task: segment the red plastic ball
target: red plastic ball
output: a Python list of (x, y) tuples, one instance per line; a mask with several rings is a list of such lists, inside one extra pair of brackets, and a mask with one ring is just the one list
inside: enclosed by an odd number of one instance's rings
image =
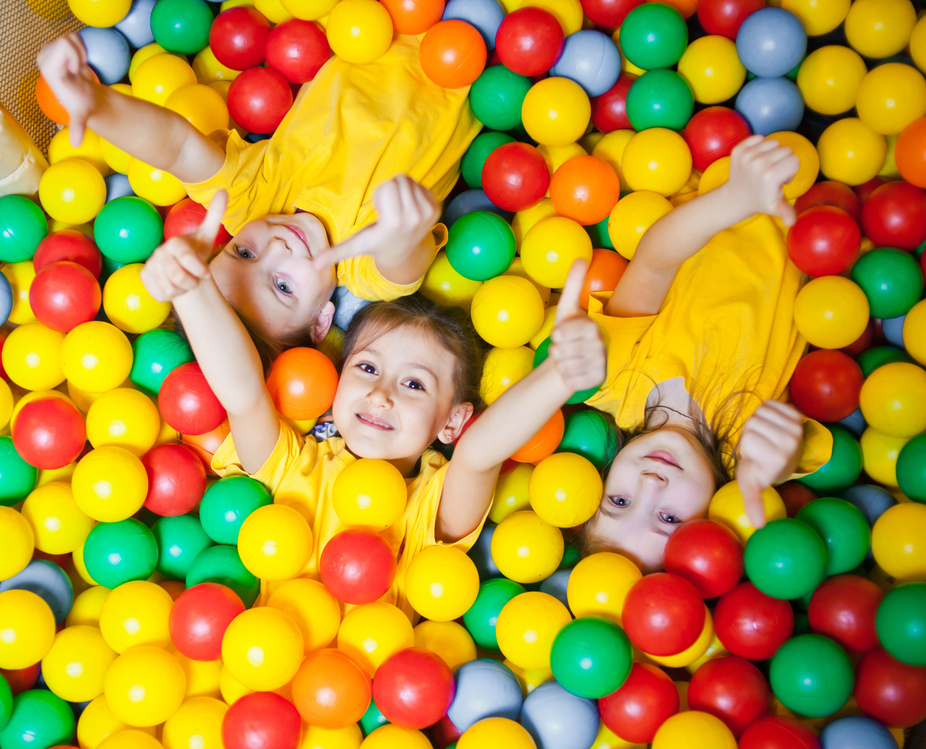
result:
[(146, 508), (157, 515), (171, 517), (185, 514), (194, 510), (203, 496), (206, 486), (206, 473), (201, 461), (195, 452), (184, 445), (176, 444), (157, 445), (148, 451), (141, 459), (148, 477), (148, 490), (144, 504)]
[(903, 728), (910, 727), (926, 719), (926, 667), (912, 666), (897, 660), (880, 647), (866, 654), (856, 666), (854, 695), (860, 708), (876, 719), (889, 726)]
[(39, 398), (24, 405), (17, 415), (12, 428), (13, 447), (28, 464), (43, 470), (55, 470), (67, 465), (78, 457), (86, 441), (86, 428), (84, 418), (76, 406), (63, 398)]
[(879, 646), (875, 624), (877, 609), (885, 593), (873, 582), (861, 576), (846, 574), (830, 578), (822, 583), (811, 596), (808, 609), (809, 623), (814, 632), (828, 636), (851, 654), (865, 653)]
[(618, 176), (612, 167), (603, 160), (590, 155), (571, 158), (561, 165), (552, 176), (549, 190), (551, 201), (558, 215), (573, 219), (580, 224), (586, 226), (599, 223), (608, 217), (620, 196), (620, 184)]
[(590, 295), (597, 292), (610, 292), (614, 290), (628, 266), (628, 262), (614, 250), (602, 248), (597, 248), (592, 251), (592, 256), (581, 292), (580, 304), (584, 310), (588, 311)]
[(773, 715), (760, 718), (748, 727), (740, 739), (739, 749), (819, 749), (820, 745), (813, 730), (798, 719), (787, 715)]
[(626, 111), (626, 100), (631, 84), (636, 80), (637, 76), (622, 71), (617, 81), (608, 91), (591, 99), (591, 121), (598, 130), (605, 133), (620, 129), (633, 129)]
[(714, 614), (715, 632), (722, 645), (732, 654), (755, 661), (770, 659), (785, 641), (791, 637), (794, 629), (794, 614), (788, 601), (772, 598), (762, 593), (751, 583), (742, 583), (719, 599)]
[(562, 53), (564, 45), (564, 33), (562, 27), (556, 17), (541, 8), (525, 7), (508, 14), (501, 23), (496, 35), (496, 49), (503, 64), (515, 73), (527, 76), (536, 76), (547, 72), (557, 61)]
[(30, 666), (25, 667), (21, 669), (4, 669), (0, 668), (0, 674), (8, 683), (14, 696), (22, 692), (34, 688), (40, 674), (40, 661)]
[(698, 19), (702, 26), (708, 34), (725, 36), (735, 40), (740, 27), (744, 20), (752, 13), (765, 7), (765, 0), (699, 0), (697, 10)]
[(95, 278), (99, 277), (102, 267), (102, 256), (94, 241), (80, 231), (69, 229), (65, 229), (47, 235), (37, 246), (33, 259), (34, 271), (39, 272), (46, 266), (59, 261), (69, 261), (85, 267)]
[(512, 142), (500, 146), (490, 153), (483, 166), (482, 173), (482, 187), (493, 204), (506, 211), (519, 211), (534, 205), (544, 197), (550, 185), (551, 179), (549, 168), (543, 155), (538, 149), (528, 144), (517, 142)]
[(737, 536), (724, 525), (708, 519), (696, 519), (683, 524), (670, 536), (665, 549), (665, 568), (667, 572), (680, 576), (693, 584), (702, 598), (707, 599), (718, 597), (730, 591), (739, 583), (744, 571), (743, 548)]
[(720, 106), (713, 106), (700, 111), (690, 118), (683, 132), (683, 136), (691, 151), (693, 165), (696, 170), (703, 172), (715, 161), (730, 154), (735, 146), (751, 134), (749, 125), (745, 118), (733, 109)]
[(659, 656), (666, 656), (681, 653), (695, 643), (702, 631), (705, 619), (705, 606), (696, 588), (689, 582), (681, 577), (668, 573), (654, 573), (646, 576), (633, 585), (625, 600), (622, 612), (622, 621), (625, 631), (632, 643), (646, 653)]
[(206, 581), (181, 592), (170, 610), (168, 622), (170, 637), (178, 651), (190, 659), (198, 661), (213, 661), (221, 658), (221, 646), (224, 633), (234, 618), (245, 611), (245, 606), (237, 594), (226, 586)]
[(757, 667), (744, 658), (733, 656), (723, 656), (706, 661), (694, 674), (689, 684), (688, 699), (690, 709), (709, 713), (722, 720), (736, 737), (740, 736), (750, 724), (767, 713), (771, 703), (771, 692), (768, 682)]
[(243, 696), (233, 703), (224, 716), (222, 724), (222, 736), (223, 746), (227, 749), (294, 749), (298, 747), (302, 725), (299, 714), (291, 702), (274, 692), (254, 692)]
[(873, 191), (862, 208), (862, 227), (866, 236), (877, 246), (884, 246), (906, 250), (913, 250), (926, 240), (926, 190), (902, 181), (886, 183)]
[(384, 539), (372, 531), (356, 529), (339, 532), (325, 545), (320, 558), (319, 572), (322, 583), (340, 601), (351, 604), (371, 603), (382, 597), (391, 587), (396, 571), (395, 553)]
[(289, 83), (281, 73), (269, 68), (251, 68), (241, 73), (230, 85), (228, 93), (228, 104), (229, 112), (233, 120), (247, 131), (260, 134), (272, 133), (287, 114), (293, 103), (293, 94)]
[[(207, 208), (189, 198), (184, 198), (169, 209), (164, 221), (164, 227), (163, 232), (165, 241), (173, 237), (191, 234), (199, 227), (205, 218), (207, 212)], [(224, 246), (232, 237), (223, 226), (221, 226), (212, 248), (217, 249)]]
[(258, 11), (252, 7), (238, 6), (223, 11), (214, 19), (209, 34), (209, 45), (217, 60), (224, 65), (235, 70), (243, 70), (263, 64), (265, 46), (270, 29), (270, 22)]
[(312, 80), (331, 55), (331, 49), (324, 30), (315, 22), (296, 19), (290, 19), (273, 28), (267, 38), (266, 49), (266, 57), (267, 65), (281, 73), (291, 84), (299, 84)]
[(169, 426), (182, 434), (197, 435), (206, 433), (218, 427), (226, 419), (226, 412), (208, 384), (198, 364), (191, 361), (176, 368), (163, 380), (158, 396), (158, 404), (161, 414)]
[(657, 666), (643, 663), (634, 663), (627, 679), (621, 687), (611, 694), (597, 701), (602, 721), (612, 732), (629, 742), (644, 744), (652, 741), (658, 729), (664, 721), (679, 711), (680, 701), (678, 690), (671, 678)]
[(328, 357), (316, 350), (305, 347), (296, 347), (285, 351), (273, 362), (267, 381), (267, 386), (277, 410), (285, 417), (296, 420), (304, 420), (315, 419), (323, 414), (331, 407), (338, 381), (337, 370)]
[(57, 331), (66, 332), (83, 323), (93, 320), (99, 312), (102, 296), (100, 286), (96, 277), (82, 265), (68, 261), (59, 261), (43, 267), (36, 275), (29, 289), (29, 298), (30, 306), (36, 318), (47, 327)]
[(868, 200), (872, 192), (879, 187), (889, 182), (886, 178), (876, 176), (870, 180), (860, 185), (854, 186), (853, 189), (862, 205)]
[(427, 649), (414, 647), (402, 650), (390, 657), (378, 667), (373, 680), (373, 698), (377, 706), (389, 722), (407, 728), (422, 729), (435, 723), (444, 716), (452, 703), (455, 689), (453, 673), (440, 656)]
[(628, 13), (636, 7), (642, 4), (644, 0), (580, 0), (585, 14), (594, 24), (607, 29), (615, 29), (620, 26)]
[(480, 33), (474, 26), (461, 20), (453, 19), (439, 22), (427, 30), (421, 42), (419, 50), (419, 58), (422, 69), (429, 79), (440, 86), (451, 89), (464, 87), (473, 83), (481, 74), (486, 67), (487, 51), (485, 41)]
[(776, 487), (776, 489), (784, 503), (788, 517), (794, 518), (801, 509), (813, 500), (818, 498), (817, 494), (803, 483), (795, 480), (790, 480)]
[(861, 223), (861, 202), (859, 197), (853, 189), (843, 183), (832, 181), (823, 181), (814, 184), (802, 195), (796, 199), (794, 205), (796, 212), (800, 214), (812, 207), (820, 205), (827, 205), (842, 209), (852, 217), (857, 223)]
[(293, 700), (302, 718), (308, 723), (324, 729), (333, 730), (345, 728), (359, 721), (370, 703), (372, 692), (370, 677), (364, 669), (345, 652), (331, 648), (313, 652), (304, 660), (292, 682)]
[(827, 275), (838, 275), (848, 270), (859, 257), (861, 250), (861, 231), (853, 218), (840, 208), (825, 205), (812, 207), (800, 214), (788, 233), (786, 242), (790, 258), (801, 271), (815, 277)]
[(826, 422), (836, 422), (851, 415), (859, 406), (860, 393), (865, 378), (858, 364), (847, 354), (834, 350), (816, 350), (807, 354), (798, 362), (790, 382), (790, 392), (793, 403), (802, 413), (811, 418)]
[(394, 28), (398, 33), (403, 34), (417, 35), (423, 33), (440, 21), (444, 10), (445, 4), (444, 0), (380, 0), (388, 12), (392, 20)]
[(873, 344), (875, 329), (875, 320), (871, 318), (860, 336), (852, 343), (838, 350), (856, 359), (862, 353), (871, 347)]

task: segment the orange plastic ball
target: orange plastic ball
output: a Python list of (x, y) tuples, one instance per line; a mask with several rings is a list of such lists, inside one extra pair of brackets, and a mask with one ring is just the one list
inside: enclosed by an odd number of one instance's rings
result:
[(896, 144), (894, 154), (895, 161), (902, 177), (907, 181), (920, 187), (926, 187), (926, 117), (921, 117), (909, 124), (899, 135)]
[(478, 30), (468, 23), (458, 20), (448, 20), (439, 22), (428, 30), (421, 42), (419, 53), (420, 62), (423, 70), (430, 80), (445, 88), (460, 88), (472, 84), (485, 69), (487, 58), (487, 50), (485, 42)]
[(613, 291), (616, 287), (628, 265), (628, 261), (614, 250), (600, 248), (593, 250), (593, 255), (587, 271), (581, 294), (580, 303), (584, 310), (588, 312), (591, 293)]
[[(54, 94), (42, 75), (40, 75), (36, 82), (36, 96), (39, 107), (44, 114), (55, 123), (67, 126), (69, 123), (69, 116), (67, 111)], [(95, 73), (89, 71), (95, 82), (99, 83), (99, 80)]]
[(281, 354), (274, 362), (267, 380), (267, 386), (277, 409), (284, 417), (296, 420), (305, 420), (314, 419), (325, 413), (332, 404), (338, 380), (337, 372), (331, 361), (319, 351), (305, 347), (290, 348)]
[(511, 459), (523, 463), (536, 463), (552, 454), (558, 446), (563, 437), (565, 426), (563, 414), (558, 409), (544, 426), (524, 445), (512, 455)]
[(583, 225), (595, 224), (607, 218), (620, 196), (620, 184), (618, 176), (614, 169), (601, 159), (587, 155), (570, 158), (555, 171), (550, 184), (550, 198), (558, 214), (572, 219)]
[(416, 35), (423, 33), (440, 21), (445, 5), (444, 0), (381, 0), (381, 4), (385, 7), (392, 19), (394, 27), (398, 33)]
[(336, 649), (323, 649), (310, 655), (304, 660), (292, 682), (292, 692), (293, 702), (303, 719), (311, 725), (330, 730), (345, 728), (360, 720), (367, 708), (372, 697), (371, 679), (362, 666), (344, 652)]

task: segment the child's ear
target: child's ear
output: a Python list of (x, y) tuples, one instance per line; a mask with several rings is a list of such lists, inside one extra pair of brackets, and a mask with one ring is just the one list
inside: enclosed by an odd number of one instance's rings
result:
[(473, 413), (474, 409), (473, 404), (467, 402), (455, 405), (452, 409), (449, 418), (438, 435), (438, 439), (444, 444), (450, 444), (459, 439), (465, 425)]
[(329, 300), (312, 323), (309, 331), (312, 342), (318, 344), (323, 341), (331, 327), (334, 319), (335, 305)]

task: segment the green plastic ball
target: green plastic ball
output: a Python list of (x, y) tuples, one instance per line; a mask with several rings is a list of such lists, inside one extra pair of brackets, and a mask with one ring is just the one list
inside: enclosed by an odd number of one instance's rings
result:
[[(566, 402), (567, 405), (574, 405), (582, 403), (593, 396), (598, 392), (599, 387), (594, 387), (575, 392)], [(551, 342), (547, 337), (538, 347), (535, 352), (533, 360), (533, 368), (536, 368), (545, 361), (548, 356)]]
[(473, 211), (459, 218), (450, 228), (446, 251), (448, 260), (456, 272), (468, 279), (478, 281), (484, 281), (501, 274), (509, 267), (515, 255), (516, 246), (514, 234), (509, 224), (501, 217), (493, 213), (485, 211)]
[(359, 721), (362, 733), (366, 737), (376, 729), (389, 722), (379, 709), (374, 700), (372, 698), (366, 711)]
[(0, 673), (0, 732), (6, 726), (12, 713), (12, 708), (13, 700), (12, 691), (5, 677)]
[(495, 65), (487, 68), (471, 86), (469, 97), (469, 101), (475, 116), (488, 129), (497, 131), (514, 130), (522, 125), (521, 113), (523, 101), (532, 85), (529, 78), (517, 74), (502, 65)]
[(147, 201), (135, 196), (126, 196), (112, 200), (101, 209), (94, 222), (94, 239), (104, 257), (121, 264), (144, 262), (163, 241), (163, 222), (156, 208)]
[(746, 545), (744, 558), (746, 575), (759, 591), (773, 598), (788, 600), (800, 598), (816, 588), (824, 578), (827, 562), (827, 551), (823, 540), (811, 526), (797, 519), (784, 518), (773, 521), (753, 533)]
[(796, 514), (796, 519), (805, 523), (815, 530), (825, 543), (827, 552), (826, 575), (830, 576), (849, 572), (863, 562), (870, 548), (870, 527), (865, 517), (859, 509), (845, 500), (832, 497), (822, 497), (807, 504)]
[(158, 558), (158, 546), (152, 531), (134, 517), (113, 523), (98, 523), (88, 534), (83, 550), (83, 556), (87, 571), (97, 583), (111, 589), (126, 582), (137, 580), (146, 580), (156, 569)]
[(260, 580), (247, 570), (241, 560), (236, 547), (227, 545), (216, 545), (203, 550), (196, 558), (190, 567), (186, 579), (186, 586), (189, 588), (204, 582), (212, 582), (224, 585), (234, 591), (248, 608), (252, 606), (260, 592)]
[(188, 343), (179, 333), (164, 329), (155, 329), (142, 334), (132, 342), (133, 354), (133, 362), (129, 377), (133, 384), (148, 395), (157, 396), (164, 379), (178, 366), (195, 361), (192, 351)]
[(26, 462), (17, 452), (10, 436), (0, 436), (0, 506), (12, 506), (25, 499), (34, 488), (38, 477), (38, 470)]
[(151, 13), (150, 26), (156, 42), (169, 52), (176, 54), (191, 55), (197, 53), (209, 43), (209, 32), (213, 19), (212, 12), (204, 0), (158, 0)]
[(677, 10), (667, 5), (651, 3), (638, 6), (629, 12), (620, 27), (620, 42), (621, 50), (625, 57), (636, 66), (648, 71), (659, 68), (668, 68), (677, 63), (688, 45), (688, 29), (686, 23)]
[(859, 443), (848, 431), (840, 427), (827, 426), (833, 437), (833, 449), (830, 460), (813, 473), (798, 480), (821, 494), (834, 494), (839, 493), (856, 482), (862, 470), (862, 455)]
[(770, 668), (770, 683), (775, 697), (788, 709), (803, 716), (818, 718), (829, 716), (841, 709), (850, 696), (853, 686), (853, 672), (851, 663), (845, 651), (834, 641), (822, 635), (804, 634), (793, 638), (784, 644), (772, 658)]
[(0, 198), (0, 262), (14, 263), (32, 259), (38, 245), (47, 234), (47, 222), (44, 214), (37, 204), (22, 195), (7, 195)]
[(589, 699), (599, 699), (612, 693), (623, 685), (629, 675), (633, 662), (633, 654), (629, 639), (620, 627), (603, 617), (590, 616), (578, 618), (566, 625), (556, 636), (551, 651), (551, 665), (554, 678), (564, 689), (577, 696)]
[(873, 371), (881, 366), (891, 363), (900, 362), (913, 363), (914, 360), (903, 350), (899, 348), (891, 346), (879, 346), (868, 349), (860, 354), (856, 360), (862, 370), (863, 375), (867, 378)]
[(162, 575), (170, 579), (184, 580), (187, 576), (190, 568), (197, 557), (202, 551), (214, 544), (204, 531), (198, 518), (191, 514), (171, 517), (163, 517), (156, 521), (151, 529), (158, 544), (159, 552), (157, 571)]
[(35, 689), (20, 693), (12, 700), (12, 715), (0, 734), (0, 748), (5, 749), (45, 749), (57, 745), (68, 744), (73, 736), (75, 725), (74, 713), (67, 702), (46, 689)]
[(627, 114), (633, 128), (638, 131), (656, 127), (680, 131), (684, 128), (693, 114), (694, 102), (692, 90), (686, 81), (675, 71), (664, 69), (648, 70), (632, 83), (628, 92), (626, 103)]
[(881, 318), (893, 318), (906, 314), (921, 298), (924, 287), (923, 275), (916, 260), (909, 253), (889, 248), (878, 248), (865, 253), (851, 268), (851, 278), (861, 287), (869, 301), (872, 317)]
[(608, 232), (608, 224), (611, 217), (606, 217), (599, 222), (585, 227), (586, 231), (589, 235), (595, 248), (615, 249), (613, 243)]
[(496, 636), (496, 626), (498, 617), (503, 607), (511, 600), (518, 595), (525, 592), (525, 588), (519, 584), (506, 578), (496, 578), (485, 581), (481, 585), (476, 600), (463, 616), (463, 623), (478, 646), (496, 652), (500, 650)]
[(231, 476), (218, 480), (207, 489), (201, 501), (199, 512), (201, 524), (208, 536), (218, 544), (237, 544), (239, 530), (245, 519), (256, 509), (272, 503), (272, 497), (264, 485), (249, 476)]
[(916, 582), (900, 586), (887, 593), (879, 606), (876, 617), (876, 629), (879, 641), (886, 651), (895, 658), (911, 666), (926, 667), (926, 582)]
[(896, 466), (898, 484), (902, 492), (912, 500), (926, 503), (926, 433), (913, 437), (900, 451)]
[(592, 409), (575, 412), (566, 417), (564, 433), (556, 452), (571, 452), (585, 457), (599, 470), (613, 459), (617, 451), (617, 439), (614, 424), (602, 412)]
[(485, 161), (492, 152), (502, 145), (513, 142), (514, 138), (506, 133), (490, 131), (480, 134), (473, 140), (463, 157), (461, 164), (461, 173), (469, 188), (482, 188), (482, 171)]

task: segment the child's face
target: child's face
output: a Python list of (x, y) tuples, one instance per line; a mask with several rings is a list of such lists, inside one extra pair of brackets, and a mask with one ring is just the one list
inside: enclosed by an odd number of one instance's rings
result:
[(703, 448), (691, 432), (683, 428), (665, 427), (633, 440), (617, 454), (605, 481), (604, 495), (598, 510), (586, 526), (585, 533), (589, 548), (596, 550), (615, 550), (634, 560), (646, 574), (663, 568), (664, 549), (669, 537), (682, 522), (703, 516), (714, 493), (714, 478)]
[(472, 410), (472, 404), (454, 404), (454, 357), (431, 334), (405, 325), (361, 343), (344, 363), (333, 405), (333, 417), (350, 450), (359, 457), (385, 459), (394, 465), (406, 476), (411, 475), (418, 460), (428, 446), (437, 438), (446, 443), (455, 439)]
[(314, 339), (320, 340), (326, 334), (329, 320), (321, 331), (316, 330), (316, 319), (327, 304), (336, 283), (335, 269), (328, 267), (319, 272), (312, 259), (329, 246), (324, 226), (310, 213), (299, 213), (291, 215), (275, 215), (249, 221), (210, 263), (210, 272), (223, 296), (236, 311), (255, 325), (263, 336), (271, 340), (278, 341), (297, 331), (308, 330)]

